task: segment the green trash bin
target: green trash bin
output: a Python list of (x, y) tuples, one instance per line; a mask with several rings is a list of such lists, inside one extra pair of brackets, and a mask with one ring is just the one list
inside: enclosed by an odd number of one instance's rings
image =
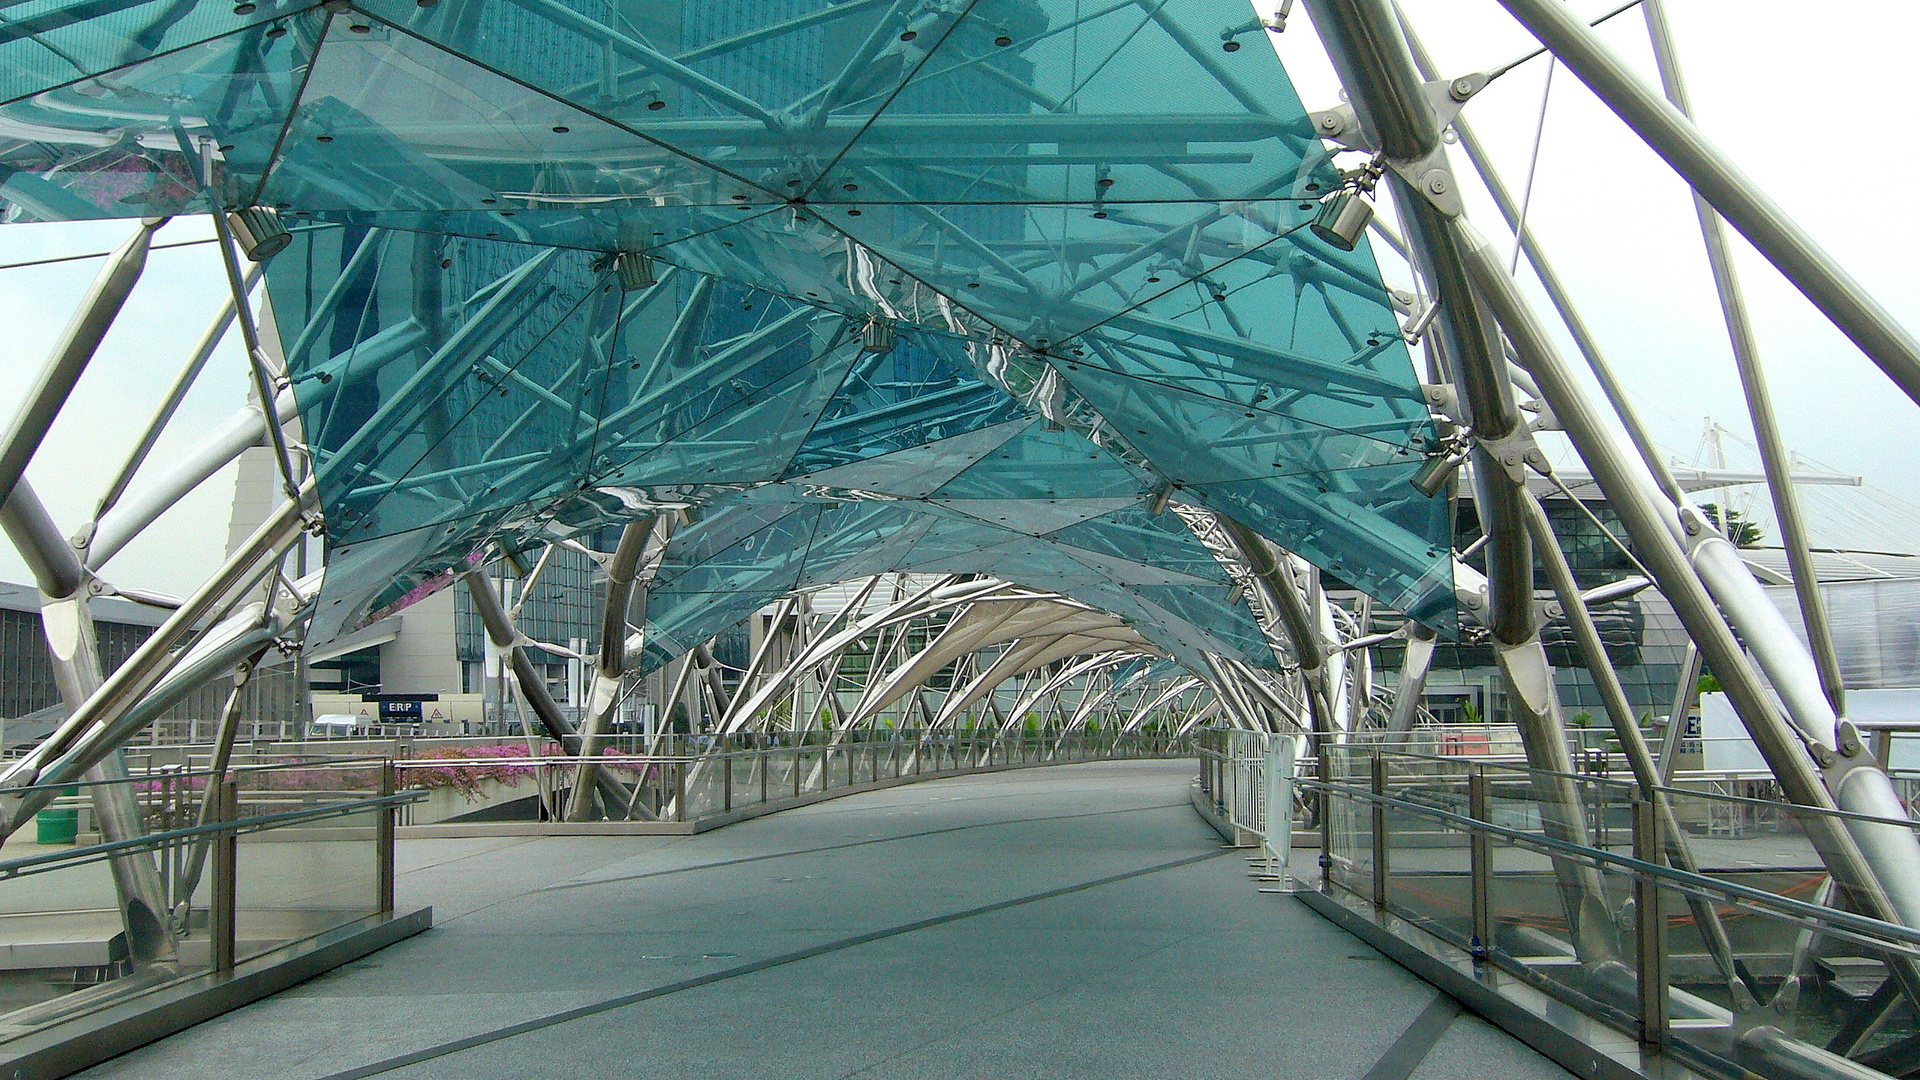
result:
[[(63, 809), (48, 809), (40, 811), (35, 815), (36, 833), (36, 843), (43, 845), (72, 844), (77, 841), (79, 811), (76, 807)], [(77, 788), (69, 788), (62, 795), (72, 796), (77, 794)]]

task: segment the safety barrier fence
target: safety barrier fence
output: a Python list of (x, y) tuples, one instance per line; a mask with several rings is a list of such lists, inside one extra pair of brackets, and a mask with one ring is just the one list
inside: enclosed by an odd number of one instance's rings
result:
[[(562, 754), (482, 756), (477, 747), (455, 747), (396, 762), (400, 784), (407, 788), (446, 789), (472, 804), (502, 793), (526, 803), (525, 815), (551, 819), (564, 814), (583, 768), (589, 765), (612, 783), (602, 786), (596, 817), (698, 824), (829, 793), (847, 793), (880, 785), (1027, 765), (1194, 756), (1191, 736), (1109, 733), (970, 735), (923, 734), (912, 729), (881, 737), (835, 739), (826, 732), (759, 733), (728, 736), (679, 736), (661, 741), (655, 753), (625, 753), (619, 745), (589, 758)], [(429, 803), (411, 809), (419, 814)]]
[(1708, 1073), (1770, 1077), (1882, 1077), (1920, 1072), (1920, 1022), (1905, 992), (1920, 964), (1920, 931), (1861, 916), (1840, 906), (1807, 827), (1817, 817), (1837, 818), (1851, 830), (1916, 827), (1911, 821), (1873, 818), (1676, 787), (1660, 787), (1652, 800), (1621, 779), (1530, 770), (1521, 765), (1404, 753), (1380, 745), (1333, 745), (1270, 789), (1262, 740), (1201, 733), (1201, 792), (1233, 825), (1264, 835), (1268, 807), (1287, 806), (1293, 826), (1319, 833), (1318, 867), (1295, 855), (1290, 875), (1440, 956), (1471, 956), (1469, 969), (1482, 984), (1518, 981), (1633, 1039), (1649, 1054), (1668, 1055)]
[[(208, 770), (179, 770), (73, 785), (0, 849), (0, 1009), (0, 1059), (9, 1056), (15, 1042), (191, 980), (226, 975), (249, 961), (362, 921), (375, 921), (394, 912), (394, 832), (397, 815), (424, 793), (399, 791), (391, 762), (360, 761)], [(129, 826), (124, 837), (70, 847), (82, 805), (102, 820)]]

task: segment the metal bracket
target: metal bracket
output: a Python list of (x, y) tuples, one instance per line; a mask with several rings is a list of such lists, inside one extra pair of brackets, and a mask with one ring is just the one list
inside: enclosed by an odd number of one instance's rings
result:
[(1420, 159), (1409, 161), (1386, 160), (1386, 165), (1438, 210), (1449, 217), (1464, 216), (1465, 208), (1457, 189), (1457, 184), (1448, 163), (1444, 144)]
[(1484, 626), (1489, 624), (1491, 609), (1488, 593), (1488, 583), (1486, 577), (1456, 557), (1453, 561), (1453, 576), (1456, 601), (1470, 616), (1474, 621)]
[(1531, 430), (1525, 424), (1517, 426), (1509, 435), (1499, 439), (1479, 438), (1478, 444), (1494, 462), (1504, 469), (1510, 479), (1517, 484), (1525, 484), (1529, 466), (1543, 475), (1551, 475), (1551, 466), (1533, 438)]
[(1454, 386), (1448, 383), (1422, 384), (1420, 388), (1422, 396), (1430, 411), (1457, 425), (1461, 424), (1458, 394)]
[[(1446, 216), (1459, 218), (1465, 211), (1454, 175), (1449, 165), (1444, 142), (1427, 155), (1413, 160), (1387, 159), (1386, 165)], [(1443, 130), (1450, 127), (1466, 102), (1486, 86), (1490, 79), (1487, 73), (1475, 73), (1450, 79), (1425, 82), (1423, 89)], [(1378, 149), (1364, 132), (1350, 103), (1308, 114), (1317, 135), (1355, 150), (1374, 151)]]
[(1355, 150), (1372, 150), (1371, 141), (1363, 135), (1357, 121), (1357, 115), (1350, 103), (1344, 103), (1333, 108), (1309, 113), (1308, 117), (1318, 136)]

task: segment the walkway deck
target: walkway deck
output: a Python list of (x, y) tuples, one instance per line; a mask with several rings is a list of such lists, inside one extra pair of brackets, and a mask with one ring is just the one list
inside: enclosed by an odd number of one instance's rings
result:
[(1450, 1001), (1290, 898), (1257, 893), (1239, 853), (1223, 849), (1187, 803), (1191, 762), (1125, 762), (1053, 767), (939, 781), (847, 797), (694, 837), (419, 840), (400, 844), (402, 906), (434, 905), (437, 928), (334, 973), (86, 1072), (92, 1078), (484, 1080), (497, 1077), (800, 1078), (1365, 1078), (1371, 1080), (1566, 1079), (1570, 1074), (1472, 1015), (1451, 1016)]

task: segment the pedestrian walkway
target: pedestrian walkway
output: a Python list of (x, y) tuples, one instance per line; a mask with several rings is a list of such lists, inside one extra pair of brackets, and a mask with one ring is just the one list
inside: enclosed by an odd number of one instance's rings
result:
[(1351, 1078), (1355, 1080), (1563, 1080), (1571, 1074), (1470, 1014), (1289, 897), (1257, 892), (1239, 852), (1224, 848), (1188, 804), (1192, 762), (1144, 761), (1047, 767), (929, 782), (846, 797), (691, 837), (567, 837), (404, 841), (399, 848), (401, 908), (433, 904), (436, 928), (306, 984), (94, 1068), (84, 1077), (453, 1080), (542, 1077), (672, 1080), (1008, 1078)]

